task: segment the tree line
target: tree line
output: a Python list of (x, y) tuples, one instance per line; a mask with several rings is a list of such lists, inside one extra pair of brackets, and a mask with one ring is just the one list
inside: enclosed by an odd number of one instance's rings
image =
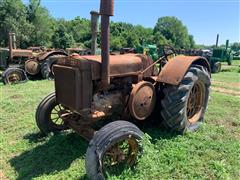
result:
[[(53, 18), (45, 7), (41, 6), (41, 0), (30, 0), (28, 4), (24, 4), (21, 0), (0, 0), (0, 46), (5, 48), (8, 44), (8, 32), (15, 32), (17, 39), (17, 48), (26, 48), (32, 46), (44, 46), (64, 49), (70, 47), (78, 47), (89, 48), (91, 43), (91, 37), (90, 20), (84, 18), (78, 17), (72, 20), (58, 19)], [(118, 50), (123, 47), (136, 47), (143, 44), (155, 44), (158, 46), (168, 44), (178, 48), (185, 48), (187, 49), (195, 47), (194, 37), (188, 33), (188, 29), (180, 20), (175, 17), (167, 17), (169, 16), (159, 18), (154, 28), (146, 28), (140, 25), (133, 25), (129, 23), (119, 22), (111, 22), (111, 49)], [(98, 40), (100, 44), (100, 37)]]

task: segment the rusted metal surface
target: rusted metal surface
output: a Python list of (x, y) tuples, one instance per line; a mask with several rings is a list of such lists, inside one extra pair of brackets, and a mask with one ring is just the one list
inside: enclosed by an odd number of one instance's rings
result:
[(33, 57), (33, 55), (32, 51), (28, 50), (17, 49), (13, 49), (12, 52), (12, 56), (15, 57), (25, 57), (29, 58)]
[(32, 59), (25, 62), (25, 70), (28, 74), (33, 75), (35, 75), (39, 73), (40, 71), (40, 65), (38, 61), (34, 59)]
[(51, 51), (46, 53), (45, 53), (39, 57), (38, 58), (39, 61), (42, 61), (47, 59), (48, 57), (56, 55), (61, 55), (68, 56), (68, 54), (63, 51)]
[(200, 81), (198, 81), (193, 87), (191, 90), (187, 104), (187, 113), (188, 121), (193, 124), (197, 122), (201, 117), (203, 110), (204, 112), (204, 108), (205, 92), (205, 85)]
[(100, 9), (100, 14), (102, 15), (113, 16), (114, 14), (114, 0), (101, 0)]
[(184, 76), (189, 68), (192, 64), (198, 64), (203, 66), (207, 68), (210, 73), (210, 67), (208, 62), (205, 58), (198, 56), (177, 56), (172, 59), (164, 66), (159, 75), (157, 79), (157, 82), (160, 82), (168, 84), (177, 85), (181, 82)]
[(110, 59), (109, 55), (110, 43), (110, 16), (113, 16), (114, 14), (113, 9), (114, 5), (114, 1), (112, 0), (101, 0), (100, 8), (101, 20), (101, 55), (102, 59), (101, 68), (101, 76), (102, 86), (107, 89), (110, 83), (110, 68), (109, 63)]
[(99, 13), (95, 11), (92, 11), (90, 12), (91, 16), (91, 28), (92, 34), (91, 32), (92, 36), (91, 49), (91, 53), (92, 55), (96, 55), (97, 43), (97, 37), (98, 33), (99, 29), (98, 31), (99, 27), (98, 28), (99, 24)]
[[(151, 58), (145, 55), (131, 54), (127, 54), (123, 55), (111, 55), (109, 65), (110, 63), (110, 72), (109, 77), (123, 77), (142, 74), (142, 71), (149, 67), (153, 62)], [(75, 67), (79, 67), (81, 63), (81, 61), (89, 61), (91, 64), (92, 80), (100, 80), (101, 78), (101, 56), (72, 56), (70, 57), (65, 57), (59, 58), (58, 63), (59, 65)], [(154, 67), (151, 67), (143, 73), (143, 77), (148, 77), (152, 75), (154, 71)]]
[(11, 62), (13, 59), (13, 51), (12, 53), (13, 49), (12, 40), (12, 36), (10, 32), (9, 34), (9, 61)]
[(55, 65), (53, 67), (55, 78), (56, 98), (58, 103), (60, 103), (78, 112), (79, 112), (84, 109), (89, 109), (91, 108), (92, 96), (92, 87), (91, 68), (91, 64), (87, 61), (82, 61), (79, 63), (79, 67), (71, 67)]
[(155, 88), (152, 83), (146, 82), (147, 81), (142, 81), (134, 86), (130, 95), (129, 101), (128, 105), (130, 113), (132, 116), (134, 118), (138, 120), (144, 120), (148, 118), (154, 110), (156, 102), (156, 95)]
[(13, 49), (17, 49), (16, 42), (16, 37), (15, 33), (11, 33), (12, 39), (12, 43)]

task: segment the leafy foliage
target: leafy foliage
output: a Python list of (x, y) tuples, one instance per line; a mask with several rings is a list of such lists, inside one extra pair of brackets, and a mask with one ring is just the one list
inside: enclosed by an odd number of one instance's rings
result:
[[(41, 6), (41, 0), (29, 0), (29, 4), (25, 4), (20, 0), (0, 0), (0, 46), (8, 47), (8, 33), (12, 32), (16, 33), (17, 47), (22, 48), (26, 48), (30, 46), (44, 46), (57, 48), (80, 47), (90, 48), (91, 44), (91, 37), (90, 20), (84, 18), (78, 17), (72, 20), (56, 19), (50, 16), (49, 12), (45, 7)], [(187, 28), (180, 20), (175, 17), (166, 16), (159, 18), (154, 28), (146, 28), (140, 25), (133, 25), (129, 23), (119, 22), (111, 22), (111, 41), (110, 45), (112, 50), (118, 50), (124, 47), (135, 47), (146, 44), (156, 44), (158, 47), (167, 44), (171, 45), (177, 48), (198, 48), (196, 47), (206, 48), (206, 46), (196, 46), (193, 35), (190, 35)], [(239, 43), (236, 43), (231, 46), (235, 49), (239, 49)], [(100, 37), (98, 37), (98, 42), (100, 45)]]

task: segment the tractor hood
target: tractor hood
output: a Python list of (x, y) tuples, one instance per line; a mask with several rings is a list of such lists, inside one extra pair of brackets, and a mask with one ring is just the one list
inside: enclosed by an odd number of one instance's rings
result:
[[(154, 62), (152, 60), (150, 57), (140, 54), (126, 54), (124, 55), (111, 55), (110, 58), (110, 77), (122, 77), (134, 75), (138, 75), (140, 73), (150, 65)], [(97, 80), (101, 78), (101, 62), (102, 64), (101, 56), (87, 56), (71, 55), (73, 56), (59, 58), (58, 63), (58, 65), (61, 65), (73, 67), (80, 67), (82, 63), (87, 61), (91, 64), (92, 78), (93, 80)], [(143, 76), (151, 76), (153, 73), (153, 68), (151, 68), (143, 74), (145, 75)]]
[(15, 49), (12, 50), (13, 57), (25, 57), (29, 58), (33, 57), (33, 52), (30, 50)]

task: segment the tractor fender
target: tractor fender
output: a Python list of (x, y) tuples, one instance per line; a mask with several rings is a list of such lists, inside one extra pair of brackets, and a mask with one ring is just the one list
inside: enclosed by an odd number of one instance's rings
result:
[(159, 82), (174, 85), (179, 85), (179, 84), (182, 80), (184, 77), (184, 76), (192, 64), (200, 65), (204, 67), (208, 70), (209, 74), (211, 73), (210, 66), (206, 58), (199, 56), (177, 56), (172, 59), (169, 60), (167, 64), (163, 67), (157, 79), (157, 82)]
[(62, 51), (51, 51), (49, 52), (48, 52), (39, 57), (38, 60), (41, 61), (46, 60), (48, 57), (56, 55), (63, 55), (68, 56), (68, 54), (66, 52)]

